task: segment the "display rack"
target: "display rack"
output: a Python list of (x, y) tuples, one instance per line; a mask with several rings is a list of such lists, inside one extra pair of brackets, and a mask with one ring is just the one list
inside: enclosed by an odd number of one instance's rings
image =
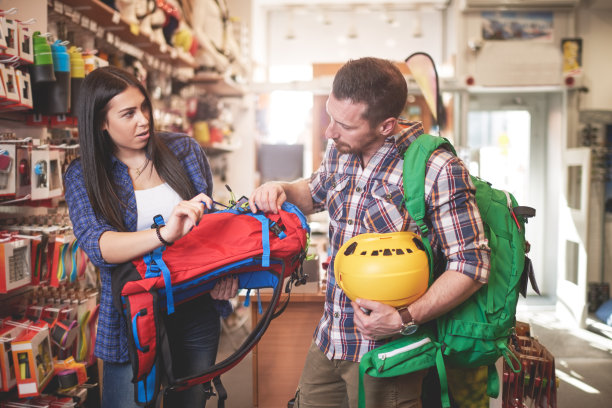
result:
[(52, 2), (52, 10), (56, 13), (69, 15), (73, 21), (90, 30), (100, 37), (105, 36), (111, 39), (115, 36), (125, 43), (129, 44), (146, 53), (165, 62), (169, 63), (176, 67), (195, 68), (197, 64), (191, 55), (168, 45), (156, 43), (148, 36), (142, 33), (138, 25), (129, 23), (118, 12), (107, 5), (97, 0), (92, 0), (85, 2), (81, 0), (62, 0)]
[(246, 91), (244, 86), (228, 78), (217, 73), (207, 72), (199, 72), (192, 78), (190, 82), (197, 86), (202, 88), (207, 92), (224, 97), (242, 97)]

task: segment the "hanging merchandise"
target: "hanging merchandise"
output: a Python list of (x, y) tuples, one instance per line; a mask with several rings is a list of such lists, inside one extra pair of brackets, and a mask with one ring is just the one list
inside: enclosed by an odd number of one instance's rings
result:
[(13, 75), (15, 99), (2, 105), (2, 110), (13, 111), (20, 111), (29, 110), (33, 107), (33, 103), (31, 89), (32, 91), (30, 76), (30, 74), (19, 69), (13, 69), (12, 66), (10, 71), (7, 71), (9, 76)]
[(51, 46), (53, 62), (54, 73), (56, 80), (53, 82), (42, 82), (35, 85), (34, 90), (34, 111), (46, 115), (56, 115), (67, 114), (70, 109), (70, 87), (71, 83), (70, 60), (70, 56), (65, 48), (67, 43), (57, 39)]
[(0, 74), (3, 85), (4, 94), (3, 98), (0, 102), (0, 108), (3, 109), (11, 105), (17, 104), (20, 102), (19, 89), (17, 82), (17, 76), (16, 78), (15, 68), (11, 65), (0, 64)]
[(79, 95), (82, 82), (85, 76), (85, 69), (83, 57), (81, 53), (81, 49), (74, 46), (71, 46), (69, 50), (70, 60), (70, 75), (71, 79), (70, 90), (70, 111), (74, 117), (76, 108), (79, 104)]
[(174, 34), (177, 29), (182, 18), (179, 5), (169, 0), (157, 0), (157, 7), (162, 10), (165, 16), (165, 21), (163, 25), (162, 31), (167, 44), (172, 45), (172, 39)]
[(0, 196), (5, 196), (7, 195), (13, 197), (15, 193), (15, 145), (6, 145), (0, 144)]
[(5, 16), (6, 12), (0, 12), (0, 55), (5, 55), (7, 47), (7, 43), (5, 38), (6, 28), (6, 18)]
[(15, 198), (18, 199), (28, 196), (31, 192), (31, 141), (25, 141), (17, 144), (16, 158), (17, 172), (16, 189)]
[(20, 238), (14, 234), (4, 234), (0, 236), (0, 293), (6, 293), (10, 291), (24, 286), (30, 284), (31, 280), (30, 255), (30, 247), (28, 239)]
[(40, 83), (49, 82), (55, 82), (56, 78), (54, 72), (52, 52), (46, 36), (41, 35), (40, 31), (36, 31), (33, 36), (34, 64), (30, 65), (29, 67), (32, 83), (35, 86)]
[(520, 370), (517, 372), (504, 361), (503, 368), (503, 381), (502, 408), (524, 408), (528, 407), (551, 408), (557, 407), (557, 389), (559, 384), (555, 368), (555, 357), (534, 337), (517, 335), (513, 337), (509, 345), (510, 349), (516, 354), (520, 361)]
[(27, 64), (31, 64), (34, 62), (33, 49), (33, 43), (32, 34), (28, 25), (34, 23), (35, 19), (31, 19), (27, 21), (17, 21), (18, 31), (18, 41), (17, 45), (18, 51), (18, 55), (21, 63)]
[[(5, 47), (1, 49), (1, 55), (10, 57), (18, 55), (18, 43), (17, 45), (18, 31), (17, 23), (15, 20), (6, 18), (4, 15), (0, 18), (2, 18), (2, 34), (4, 37), (5, 41), (4, 43)], [(3, 14), (11, 14), (11, 13), (7, 12)], [(17, 10), (12, 9), (14, 13)]]
[(0, 322), (0, 391), (5, 392), (10, 391), (16, 384), (16, 379), (11, 348), (11, 343), (13, 339), (17, 338), (24, 329), (22, 325), (23, 321), (19, 322), (8, 319), (5, 319)]
[(30, 397), (40, 395), (41, 392), (53, 377), (53, 370), (51, 346), (48, 324), (43, 321), (36, 323), (24, 323), (25, 330), (12, 342), (12, 347), (13, 361), (15, 368), (18, 394), (20, 398)]

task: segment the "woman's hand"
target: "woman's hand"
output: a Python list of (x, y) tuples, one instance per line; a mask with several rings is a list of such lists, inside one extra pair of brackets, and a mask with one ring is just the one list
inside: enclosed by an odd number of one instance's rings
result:
[(210, 293), (212, 298), (219, 300), (228, 300), (236, 296), (238, 291), (238, 285), (239, 281), (238, 277), (234, 276), (232, 277), (224, 277), (218, 280), (216, 284)]
[(159, 231), (163, 239), (170, 243), (174, 242), (188, 233), (194, 226), (198, 224), (205, 211), (205, 207), (209, 209), (212, 207), (212, 199), (202, 192), (190, 200), (181, 201), (173, 210), (169, 218), (166, 222), (166, 226)]

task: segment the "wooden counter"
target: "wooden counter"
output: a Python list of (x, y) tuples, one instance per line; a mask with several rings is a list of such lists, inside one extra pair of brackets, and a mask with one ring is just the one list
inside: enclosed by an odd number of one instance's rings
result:
[[(277, 318), (272, 320), (267, 330), (253, 351), (253, 408), (286, 408), (288, 401), (294, 397), (296, 389), (304, 364), (307, 352), (313, 337), (314, 330), (323, 313), (324, 293), (292, 293), (289, 304), (283, 313)], [(257, 298), (253, 296), (251, 309), (253, 326), (257, 323), (260, 316), (257, 311)], [(271, 294), (262, 294), (261, 298), (264, 310), (268, 307), (271, 298)], [(281, 304), (287, 296), (283, 294), (280, 300)]]

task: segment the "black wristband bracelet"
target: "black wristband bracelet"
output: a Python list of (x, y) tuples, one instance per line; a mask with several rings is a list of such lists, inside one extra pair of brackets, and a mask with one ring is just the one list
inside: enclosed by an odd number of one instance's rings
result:
[(161, 236), (160, 229), (161, 226), (159, 224), (155, 224), (154, 223), (157, 236), (161, 243), (165, 245), (166, 246), (170, 246), (174, 244), (168, 242)]

